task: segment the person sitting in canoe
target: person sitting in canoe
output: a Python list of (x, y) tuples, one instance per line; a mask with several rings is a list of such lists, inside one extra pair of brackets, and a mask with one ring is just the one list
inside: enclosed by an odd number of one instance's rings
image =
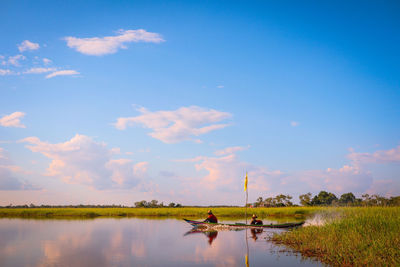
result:
[(214, 223), (218, 223), (218, 221), (216, 217), (212, 212), (210, 209), (208, 212), (208, 216), (206, 220), (203, 222)]
[(257, 220), (257, 216), (254, 214), (253, 213), (252, 220), (250, 223), (252, 225), (263, 225), (263, 222), (261, 220)]

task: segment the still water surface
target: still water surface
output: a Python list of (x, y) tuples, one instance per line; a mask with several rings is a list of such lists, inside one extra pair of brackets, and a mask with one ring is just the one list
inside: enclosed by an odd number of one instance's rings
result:
[(105, 266), (245, 266), (245, 256), (248, 250), (249, 266), (322, 266), (317, 261), (303, 260), (300, 256), (290, 252), (284, 252), (282, 247), (277, 247), (265, 239), (274, 232), (279, 231), (270, 229), (258, 233), (250, 230), (232, 231), (217, 231), (205, 232), (191, 231), (192, 227), (184, 221), (176, 219), (165, 219), (161, 220), (133, 218), (115, 219), (108, 218), (89, 220), (38, 220), (16, 219), (0, 219), (0, 266), (94, 266), (98, 267)]

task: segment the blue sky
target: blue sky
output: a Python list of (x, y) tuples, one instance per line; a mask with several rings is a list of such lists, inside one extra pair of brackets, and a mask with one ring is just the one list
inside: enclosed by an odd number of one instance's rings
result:
[(3, 1), (1, 5), (0, 30), (3, 36), (0, 49), (0, 204), (71, 204), (87, 203), (132, 205), (135, 201), (155, 199), (190, 204), (243, 204), (243, 177), (248, 170), (250, 200), (282, 193), (294, 196), (308, 192), (331, 191), (338, 195), (351, 191), (359, 195), (366, 193), (389, 196), (400, 194), (400, 99), (399, 4), (395, 1), (321, 3), (224, 1), (184, 1), (178, 2), (136, 1)]

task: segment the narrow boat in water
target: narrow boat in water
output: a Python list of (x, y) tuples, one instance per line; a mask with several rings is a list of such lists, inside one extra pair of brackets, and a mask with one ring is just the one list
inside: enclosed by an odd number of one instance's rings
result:
[(210, 223), (206, 222), (183, 219), (184, 220), (188, 223), (195, 227), (204, 226), (208, 227), (219, 226), (231, 227), (242, 228), (290, 228), (302, 226), (305, 222), (304, 221), (300, 222), (296, 222), (279, 224), (275, 224), (255, 225), (250, 225), (242, 223), (225, 224), (223, 223)]

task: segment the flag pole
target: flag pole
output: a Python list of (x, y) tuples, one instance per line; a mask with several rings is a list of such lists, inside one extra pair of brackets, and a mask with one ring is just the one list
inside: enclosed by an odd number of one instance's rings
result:
[[(246, 192), (246, 199), (245, 210), (245, 214), (246, 226), (247, 224), (247, 211), (248, 193), (247, 187), (248, 181), (248, 175), (246, 170), (246, 175), (245, 179), (244, 188)], [(246, 267), (249, 267), (249, 249), (248, 245), (247, 226), (246, 228), (246, 248), (245, 263)]]
[(246, 221), (246, 225), (247, 223), (247, 208), (248, 196), (248, 192), (246, 189), (246, 207), (245, 211)]
[(247, 171), (246, 172), (245, 183), (244, 187), (246, 192), (246, 197), (245, 212), (245, 219), (247, 225), (247, 210), (248, 194), (247, 186), (248, 182), (248, 178)]

